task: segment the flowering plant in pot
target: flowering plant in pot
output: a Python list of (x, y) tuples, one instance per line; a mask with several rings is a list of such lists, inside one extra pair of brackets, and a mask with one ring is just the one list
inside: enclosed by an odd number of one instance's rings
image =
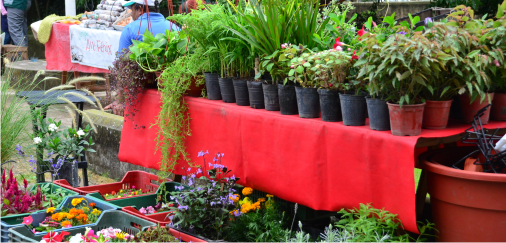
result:
[(392, 134), (401, 136), (406, 135), (419, 135), (421, 131), (424, 104), (419, 94), (426, 88), (426, 83), (432, 74), (430, 63), (439, 63), (431, 49), (431, 41), (426, 38), (420, 33), (415, 33), (413, 38), (409, 38), (402, 34), (396, 34), (385, 41), (380, 47), (375, 40), (367, 42), (367, 49), (371, 50), (368, 56), (363, 56), (364, 60), (359, 60), (355, 65), (363, 65), (359, 71), (358, 78), (364, 77), (369, 83), (369, 88), (371, 93), (376, 93), (385, 92), (390, 95), (387, 97), (390, 114), (390, 118)]
[(351, 56), (340, 48), (328, 50), (312, 54), (315, 58), (314, 65), (315, 73), (314, 78), (319, 84), (319, 89), (318, 90), (320, 102), (320, 107), (323, 121), (337, 122), (342, 120), (341, 104), (339, 98), (339, 92), (344, 91), (346, 76), (351, 65)]

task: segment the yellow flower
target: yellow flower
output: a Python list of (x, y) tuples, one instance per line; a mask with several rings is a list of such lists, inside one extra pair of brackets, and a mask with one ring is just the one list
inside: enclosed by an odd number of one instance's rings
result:
[(66, 218), (68, 219), (72, 219), (76, 216), (75, 215), (68, 213), (67, 215), (66, 213)]
[(117, 231), (116, 236), (119, 240), (124, 240), (124, 238), (125, 238), (127, 234), (123, 232), (118, 232)]
[(244, 199), (239, 201), (239, 204), (242, 205), (245, 203), (253, 204), (251, 203), (253, 203), (249, 197), (245, 197)]
[(234, 203), (237, 203), (239, 201), (240, 197), (240, 195), (238, 194), (233, 194), (233, 195), (229, 197)]
[(249, 195), (253, 193), (253, 189), (250, 187), (246, 187), (242, 190), (242, 194), (245, 196)]
[(87, 214), (90, 210), (90, 208), (88, 207), (84, 207), (82, 208), (84, 212), (85, 213)]
[(101, 211), (96, 209), (96, 208), (90, 213), (95, 215), (98, 216), (101, 214)]
[(274, 197), (274, 195), (268, 194), (265, 196), (269, 198)]
[(138, 195), (139, 192), (137, 191), (136, 190), (135, 195)]
[(123, 193), (123, 190), (120, 190), (120, 193)]
[(70, 221), (63, 221), (61, 224), (62, 227), (66, 227), (68, 225), (72, 226)]
[(262, 202), (261, 203), (266, 201), (266, 199), (264, 198), (260, 198), (259, 197), (258, 202)]
[(121, 198), (121, 196), (116, 197), (119, 198)]
[(106, 197), (110, 195), (108, 194), (105, 195)]
[(46, 212), (47, 213), (54, 213), (55, 209), (54, 207), (51, 207), (47, 209)]
[(76, 198), (71, 200), (73, 201), (71, 202), (74, 207), (81, 203), (84, 199), (85, 198)]

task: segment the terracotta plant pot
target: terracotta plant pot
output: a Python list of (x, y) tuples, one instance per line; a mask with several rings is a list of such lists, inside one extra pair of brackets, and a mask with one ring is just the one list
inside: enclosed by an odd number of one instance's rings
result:
[(490, 118), (491, 120), (502, 121), (506, 121), (506, 93), (495, 93), (493, 99), (491, 109)]
[(426, 104), (424, 110), (422, 127), (428, 129), (445, 129), (448, 123), (451, 105), (453, 100), (443, 101), (434, 101), (426, 100)]
[(204, 84), (198, 85), (196, 83), (197, 78), (195, 77), (193, 77), (191, 81), (190, 87), (188, 89), (185, 94), (186, 96), (195, 97), (201, 97), (202, 91), (205, 86)]
[[(465, 94), (459, 96), (459, 101), (461, 109), (462, 117), (462, 122), (466, 124), (470, 124), (473, 120), (474, 115), (481, 109), (487, 105), (490, 104), (489, 101), (488, 97), (490, 94), (490, 100), (493, 100), (494, 94), (495, 93), (488, 93), (486, 98), (481, 102), (479, 97), (477, 98), (471, 103), (469, 95)], [(484, 113), (484, 114), (481, 118), (481, 120), (482, 124), (488, 124), (489, 119), (490, 115), (490, 109), (487, 109)]]
[(390, 118), (391, 130), (392, 134), (398, 136), (415, 136), (420, 135), (422, 126), (423, 116), (424, 109), (425, 103), (421, 104), (409, 105), (404, 105), (401, 107), (397, 104), (387, 103), (388, 105)]
[(474, 147), (458, 147), (429, 151), (421, 154), (419, 160), (423, 169), (428, 170), (427, 179), (434, 222), (437, 230), (437, 240), (441, 242), (458, 241), (502, 242), (506, 241), (506, 206), (506, 174), (500, 174), (466, 171), (448, 167), (478, 148)]

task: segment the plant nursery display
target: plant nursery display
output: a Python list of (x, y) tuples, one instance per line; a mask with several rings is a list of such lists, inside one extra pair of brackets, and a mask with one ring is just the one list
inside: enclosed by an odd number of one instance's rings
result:
[(44, 209), (43, 202), (45, 201), (45, 197), (41, 190), (37, 186), (36, 192), (34, 193), (28, 189), (28, 183), (25, 178), (21, 187), (18, 182), (11, 169), (7, 178), (4, 170), (3, 169), (1, 181), (1, 195), (2, 197), (1, 206), (2, 204), (1, 211), (2, 209), (1, 216), (6, 216), (10, 214), (21, 214), (30, 212), (34, 212), (39, 210)]

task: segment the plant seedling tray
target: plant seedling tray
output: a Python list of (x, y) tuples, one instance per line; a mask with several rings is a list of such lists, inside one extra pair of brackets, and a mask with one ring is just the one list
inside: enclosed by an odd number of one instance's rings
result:
[[(100, 201), (94, 198), (84, 196), (77, 195), (73, 196), (68, 196), (62, 203), (58, 208), (56, 208), (55, 212), (60, 212), (63, 207), (72, 208), (71, 200), (77, 198), (85, 198), (88, 203), (95, 203), (97, 208), (103, 212), (111, 210), (115, 210), (118, 208), (113, 205), (106, 202)], [(6, 242), (8, 241), (8, 230), (13, 227), (24, 226), (22, 223), (23, 221), (23, 217), (15, 217), (7, 219), (2, 217), (1, 225), (2, 235), (2, 242)], [(46, 217), (50, 215), (45, 211), (39, 212), (29, 214), (33, 219), (32, 225), (37, 227)], [(81, 225), (63, 229), (53, 230), (56, 232), (64, 231), (65, 230), (75, 228), (86, 227), (91, 225), (95, 225), (97, 223), (91, 223), (93, 224)], [(43, 236), (48, 232), (40, 232), (42, 233), (33, 234), (36, 236)], [(6, 232), (7, 237), (4, 241), (4, 232)], [(101, 215), (98, 220), (103, 216)]]
[[(105, 199), (104, 195), (109, 194), (114, 191), (118, 192), (123, 189), (131, 189), (134, 185), (136, 189), (142, 189), (143, 194), (129, 197), (127, 198), (133, 198), (140, 197), (151, 194), (155, 194), (159, 187), (159, 183), (163, 182), (163, 180), (157, 176), (143, 171), (128, 171), (125, 175), (121, 181), (116, 183), (112, 183), (100, 185), (80, 187), (76, 188), (72, 187), (65, 179), (60, 180), (56, 180), (54, 183), (61, 186), (73, 191), (77, 192), (81, 195), (86, 195), (92, 193), (98, 193), (102, 196), (103, 200), (110, 202), (110, 201), (121, 200), (125, 198)], [(167, 179), (166, 181), (172, 181)], [(145, 192), (151, 192), (149, 193), (143, 193)]]
[[(90, 227), (96, 232), (109, 227), (118, 228), (127, 233), (131, 235), (136, 234), (141, 231), (144, 231), (150, 227), (157, 225), (144, 219), (138, 218), (134, 216), (128, 214), (121, 211), (107, 211), (102, 213), (101, 217), (99, 218), (97, 222), (87, 227)], [(37, 235), (33, 234), (27, 226), (23, 225), (9, 229), (9, 242), (40, 242), (45, 234), (41, 235)], [(79, 233), (84, 234), (86, 230), (85, 227), (73, 227), (62, 230), (71, 233), (70, 236), (73, 236)]]
[[(143, 207), (145, 208), (151, 206), (155, 207), (156, 203), (157, 194), (151, 194), (149, 195), (144, 195), (136, 197), (128, 198), (121, 198), (116, 200), (108, 201), (107, 202), (114, 205), (119, 208), (123, 211), (130, 214), (143, 219), (164, 226), (171, 222), (167, 217), (170, 213), (169, 211), (145, 215), (138, 210)], [(181, 184), (176, 182), (165, 182), (166, 190), (171, 191), (175, 191), (175, 186), (181, 186)], [(105, 199), (98, 193), (91, 193), (86, 196), (92, 197), (105, 202)], [(161, 189), (159, 188), (156, 193)], [(168, 198), (171, 195), (167, 195)]]
[[(6, 222), (17, 222), (16, 225), (20, 224), (23, 220), (23, 218), (37, 212), (45, 212), (45, 209), (29, 213), (19, 214), (10, 215), (1, 217), (1, 242), (7, 242), (8, 240), (8, 229), (14, 226)], [(30, 191), (36, 189), (38, 185), (42, 186), (43, 185), (50, 184), (51, 186), (51, 192), (55, 192), (57, 189), (61, 189), (71, 196), (72, 195), (78, 195), (78, 193), (73, 191), (57, 185), (49, 182), (45, 182), (41, 183), (38, 183), (34, 185), (30, 188)], [(60, 208), (63, 205), (64, 201), (58, 205), (52, 205), (56, 208)]]

